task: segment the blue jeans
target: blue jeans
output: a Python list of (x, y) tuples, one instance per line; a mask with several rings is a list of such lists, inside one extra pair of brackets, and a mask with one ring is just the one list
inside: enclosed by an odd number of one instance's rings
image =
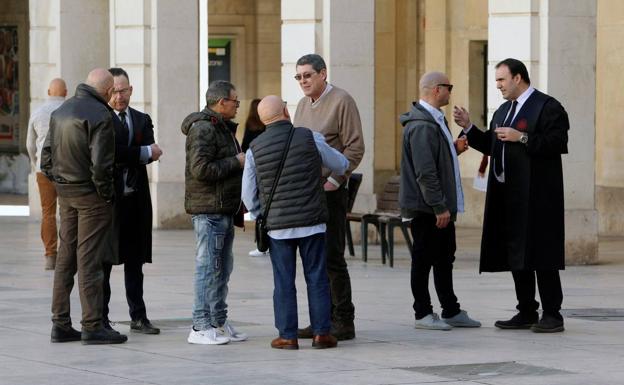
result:
[(279, 332), (280, 337), (287, 339), (297, 339), (298, 317), (295, 281), (296, 271), (296, 251), (299, 246), (306, 283), (309, 308), (309, 315), (314, 335), (324, 335), (329, 333), (330, 327), (330, 317), (331, 303), (326, 263), (324, 233), (319, 233), (307, 237), (281, 240), (270, 238), (269, 243), (274, 279), (274, 293), (273, 297), (275, 325)]
[(196, 237), (196, 265), (194, 281), (195, 295), (193, 310), (193, 325), (196, 330), (206, 330), (212, 327), (222, 326), (227, 318), (227, 308), (226, 299), (228, 291), (227, 285), (233, 268), (233, 259), (232, 248), (234, 236), (233, 217), (228, 215), (212, 214), (192, 215), (192, 219)]

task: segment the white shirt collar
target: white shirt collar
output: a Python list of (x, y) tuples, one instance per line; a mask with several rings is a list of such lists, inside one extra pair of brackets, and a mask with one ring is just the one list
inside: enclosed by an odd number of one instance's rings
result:
[[(323, 98), (326, 94), (330, 92), (333, 87), (332, 86), (330, 83), (326, 83), (326, 86), (324, 90), (320, 96), (316, 100), (312, 102), (312, 105), (316, 104), (317, 102)], [(310, 100), (312, 101), (311, 97)]]
[(434, 119), (438, 120), (442, 118), (443, 120), (444, 116), (444, 113), (439, 109), (434, 107), (427, 102), (421, 99), (420, 98), (419, 103), (419, 104), (425, 108), (428, 112), (430, 112)]

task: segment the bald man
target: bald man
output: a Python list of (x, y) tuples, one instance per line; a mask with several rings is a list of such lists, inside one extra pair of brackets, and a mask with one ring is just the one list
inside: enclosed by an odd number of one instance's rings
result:
[(55, 78), (50, 82), (47, 93), (48, 97), (43, 104), (33, 111), (30, 117), (28, 126), (27, 137), (27, 149), (31, 164), (31, 168), (36, 174), (36, 179), (39, 192), (42, 211), (41, 226), (41, 238), (44, 244), (45, 270), (54, 270), (57, 253), (57, 231), (56, 218), (57, 196), (54, 186), (43, 174), (40, 167), (41, 153), (44, 142), (48, 132), (51, 113), (59, 107), (64, 101), (67, 94), (67, 88), (64, 80), (60, 78)]
[[(243, 174), (242, 197), (246, 206), (254, 217), (264, 216), (269, 230), (269, 246), (274, 278), (274, 308), (275, 324), (280, 335), (271, 342), (272, 349), (298, 349), (297, 329), (298, 325), (295, 280), (297, 247), (301, 256), (307, 288), (311, 326), (313, 333), (312, 346), (317, 349), (332, 348), (338, 344), (336, 338), (330, 334), (330, 316), (331, 302), (326, 264), (325, 233), (328, 216), (322, 184), (322, 165), (337, 175), (344, 175), (349, 166), (348, 158), (327, 144), (322, 134), (300, 127), (293, 127), (286, 105), (278, 96), (272, 95), (264, 98), (258, 105), (258, 112), (261, 120), (266, 126), (266, 131), (252, 142), (247, 152)], [(280, 164), (285, 150), (287, 153), (267, 215), (266, 208), (277, 173), (276, 165)]]
[[(457, 214), (464, 211), (464, 202), (459, 169), (458, 156), (468, 148), (465, 137), (454, 141), (441, 107), (448, 105), (453, 86), (446, 75), (440, 72), (427, 72), (420, 80), (420, 101), (414, 102), (410, 111), (400, 116), (400, 122), (404, 127), (399, 200), (402, 218), (410, 221), (413, 242), (411, 272), (411, 287), (414, 298), (415, 328), (435, 330), (449, 330), (455, 327), (480, 327), (481, 323), (470, 318), (466, 311), (462, 310), (453, 289), (452, 271), (456, 248), (455, 229), (454, 224)], [(442, 319), (433, 311), (429, 290), (429, 276), (432, 269), (436, 291), (442, 308)]]
[[(102, 263), (112, 252), (110, 235), (112, 218), (112, 202), (114, 197), (113, 172), (115, 151), (112, 109), (108, 104), (113, 88), (113, 77), (106, 69), (98, 68), (90, 72), (85, 82), (77, 86), (75, 94), (51, 114), (50, 127), (41, 154), (41, 170), (54, 184), (59, 197), (60, 215), (60, 241), (55, 270), (52, 300), (52, 321), (51, 342), (82, 341), (83, 344), (108, 344), (125, 342), (128, 337), (104, 328), (102, 324)], [(70, 297), (76, 272), (78, 275), (78, 283), (82, 313), (82, 333), (73, 328), (70, 313)]]

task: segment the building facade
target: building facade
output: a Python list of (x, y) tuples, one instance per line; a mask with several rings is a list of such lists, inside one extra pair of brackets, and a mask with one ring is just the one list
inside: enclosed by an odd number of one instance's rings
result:
[[(397, 117), (418, 97), (418, 80), (425, 71), (436, 70), (446, 72), (455, 86), (446, 116), (454, 104), (467, 107), (478, 126), (485, 126), (502, 100), (493, 80), (494, 64), (509, 56), (526, 62), (534, 86), (560, 100), (570, 115), (569, 152), (564, 158), (567, 254), (569, 263), (593, 263), (598, 259), (597, 235), (624, 235), (624, 154), (619, 115), (624, 98), (615, 88), (623, 74), (624, 56), (618, 47), (624, 44), (624, 4), (616, 0), (135, 0), (6, 0), (0, 3), (0, 36), (11, 33), (18, 35), (17, 51), (11, 53), (18, 59), (19, 81), (11, 83), (18, 88), (19, 116), (12, 119), (17, 133), (11, 150), (24, 152), (27, 114), (44, 100), (49, 79), (60, 76), (67, 80), (70, 95), (92, 67), (124, 66), (134, 87), (133, 105), (153, 116), (157, 138), (166, 153), (160, 162), (150, 165), (155, 227), (168, 228), (188, 226), (189, 220), (183, 210), (184, 182), (184, 138), (178, 127), (185, 115), (204, 106), (203, 94), (211, 77), (227, 77), (236, 85), (242, 102), (237, 121), (244, 124), (250, 100), (269, 94), (280, 94), (293, 110), (302, 94), (294, 77), (296, 60), (303, 54), (315, 52), (327, 59), (329, 81), (351, 92), (360, 110), (367, 151), (358, 171), (365, 175), (356, 204), (357, 211), (374, 211), (377, 191), (399, 170), (401, 130)], [(471, 188), (481, 155), (471, 150), (460, 158), (467, 205), (459, 225), (481, 226), (485, 194)], [(35, 217), (39, 211), (35, 184), (30, 182), (31, 211)], [(460, 129), (452, 123), (451, 128), (456, 135)], [(0, 152), (4, 150), (0, 131)]]

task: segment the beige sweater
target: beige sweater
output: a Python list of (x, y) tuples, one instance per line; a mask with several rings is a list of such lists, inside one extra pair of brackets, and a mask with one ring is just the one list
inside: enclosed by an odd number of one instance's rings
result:
[(345, 182), (352, 171), (356, 169), (362, 159), (365, 150), (362, 132), (361, 122), (358, 109), (354, 100), (346, 91), (332, 85), (332, 89), (313, 104), (310, 97), (303, 97), (298, 104), (293, 122), (294, 126), (306, 127), (323, 134), (328, 144), (342, 153), (349, 161), (349, 166), (346, 175), (342, 176), (332, 174), (326, 169), (322, 170), (324, 178), (330, 176), (341, 184)]

